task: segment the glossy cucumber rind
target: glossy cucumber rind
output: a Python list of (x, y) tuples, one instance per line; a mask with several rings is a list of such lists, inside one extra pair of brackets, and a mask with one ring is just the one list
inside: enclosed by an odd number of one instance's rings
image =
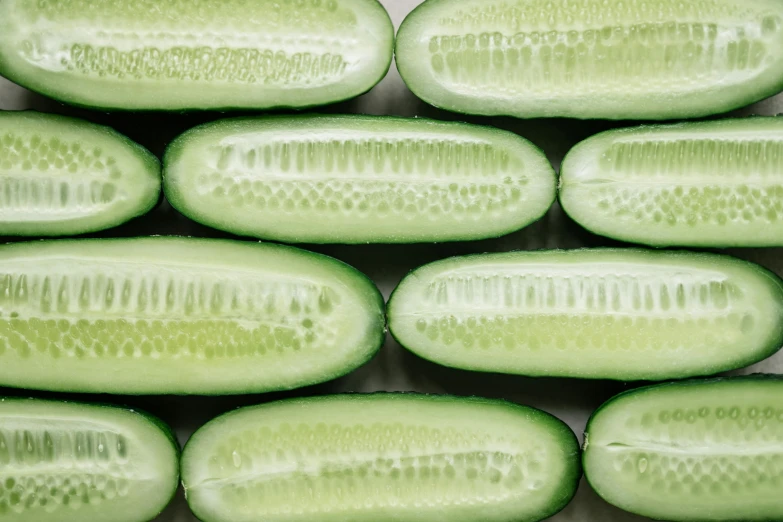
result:
[[(392, 293), (387, 306), (389, 332), (399, 344), (418, 356), (440, 365), (464, 370), (536, 376), (618, 380), (622, 381), (675, 379), (710, 375), (747, 366), (773, 355), (783, 346), (783, 280), (772, 272), (756, 264), (724, 255), (672, 251), (603, 249), (561, 250), (459, 256), (427, 264), (409, 273)], [(541, 321), (541, 317), (558, 311), (556, 303), (567, 310), (565, 292), (553, 287), (552, 302), (543, 306), (548, 288), (534, 287), (540, 296), (537, 305), (522, 305), (532, 284), (521, 282), (522, 293), (500, 294), (502, 286), (473, 288), (471, 299), (494, 299), (493, 295), (500, 295), (498, 303), (482, 309), (485, 303), (474, 304), (472, 309), (446, 308), (432, 300), (442, 297), (458, 301), (468, 294), (436, 283), (439, 276), (449, 277), (479, 272), (478, 281), (487, 280), (487, 273), (501, 278), (502, 270), (524, 269), (522, 273), (540, 280), (557, 280), (557, 273), (548, 270), (559, 266), (570, 268), (577, 279), (580, 266), (588, 273), (597, 269), (599, 278), (623, 277), (627, 274), (650, 275), (654, 286), (658, 267), (669, 271), (669, 278), (675, 279), (679, 266), (687, 275), (724, 278), (743, 292), (758, 292), (755, 300), (746, 298), (744, 311), (754, 316), (752, 324), (762, 317), (766, 328), (754, 339), (738, 337), (739, 326), (732, 330), (733, 344), (724, 344), (718, 352), (701, 337), (712, 334), (711, 325), (684, 333), (702, 341), (702, 349), (714, 351), (713, 357), (673, 351), (674, 344), (662, 338), (652, 345), (639, 347), (644, 338), (622, 339), (634, 331), (635, 312), (644, 322), (646, 335), (670, 335), (664, 314), (659, 325), (651, 330), (655, 315), (628, 308), (631, 325), (625, 334), (618, 334), (616, 328), (625, 328), (622, 316), (614, 316), (608, 307), (610, 286), (601, 279), (595, 284), (604, 285), (605, 301), (600, 309), (597, 301), (581, 309), (595, 286), (587, 285), (588, 293), (576, 298), (576, 304), (569, 304), (581, 329), (579, 314), (596, 309), (599, 317), (612, 317), (612, 327), (589, 325), (582, 330), (582, 336), (614, 337), (616, 345), (608, 350), (604, 342), (592, 346), (588, 340), (583, 344), (568, 339), (570, 315), (556, 325), (544, 323), (542, 335), (549, 343), (539, 340), (532, 346), (529, 336), (536, 332), (535, 325), (525, 324), (512, 332), (503, 331), (502, 326), (492, 331), (493, 316), (502, 317), (505, 309), (513, 319), (514, 308), (503, 308), (502, 299), (510, 299), (522, 311), (516, 316)], [(425, 318), (429, 314), (433, 316), (420, 331), (415, 317)], [(461, 311), (473, 319), (461, 318), (455, 327), (449, 318), (460, 317)], [(485, 329), (486, 344), (481, 345), (479, 327)], [(483, 310), (488, 310), (487, 324), (480, 321)], [(727, 316), (723, 308), (711, 320)], [(661, 302), (656, 300), (653, 309), (660, 314)], [(662, 348), (674, 358), (668, 358), (657, 352)], [(677, 315), (694, 321), (685, 310)], [(627, 293), (618, 299), (627, 303), (630, 299)], [(673, 301), (666, 309), (672, 317)], [(734, 311), (738, 313), (744, 309), (740, 303)], [(465, 334), (472, 339), (466, 348)], [(642, 349), (647, 349), (650, 359), (646, 359)], [(446, 335), (452, 335), (450, 342), (445, 342)], [(700, 298), (688, 290), (694, 300)], [(525, 354), (514, 354), (521, 349)]]
[[(66, 446), (73, 444), (77, 435), (62, 437), (57, 430), (67, 431), (68, 425), (60, 427), (57, 423), (85, 423), (88, 429), (108, 431), (124, 437), (126, 450), (130, 449), (140, 462), (133, 464), (114, 463), (121, 472), (124, 465), (132, 470), (155, 474), (138, 480), (142, 483), (153, 482), (155, 487), (148, 486), (131, 505), (120, 496), (99, 496), (116, 506), (103, 509), (99, 502), (93, 507), (92, 500), (86, 505), (76, 505), (77, 511), (63, 504), (53, 510), (44, 510), (35, 502), (27, 503), (21, 512), (9, 504), (10, 488), (3, 503), (4, 518), (12, 522), (81, 522), (85, 516), (127, 522), (145, 522), (155, 519), (173, 500), (179, 484), (179, 468), (180, 446), (170, 426), (157, 417), (146, 412), (107, 404), (11, 397), (0, 397), (0, 418), (6, 418), (5, 427), (12, 425), (9, 419), (16, 418), (23, 427), (26, 417), (30, 423), (24, 433), (24, 437), (31, 437), (27, 450), (32, 453), (30, 471), (46, 475), (47, 470), (34, 460), (45, 454), (44, 459), (73, 458)], [(77, 473), (70, 495), (74, 495), (80, 479), (79, 472), (90, 473), (90, 469), (85, 464), (75, 467), (71, 462), (59, 469), (55, 467), (50, 470), (55, 477), (61, 472)], [(104, 452), (105, 458), (111, 460), (115, 450), (111, 447), (93, 446), (93, 439), (85, 440), (81, 450), (89, 452), (86, 458), (97, 459), (96, 453)], [(40, 490), (29, 490), (24, 482), (17, 480), (16, 493), (24, 499), (40, 495)], [(87, 486), (90, 496), (104, 489), (93, 479), (88, 479)], [(6, 474), (13, 478), (14, 464), (21, 466), (23, 472), (25, 464), (6, 461)], [(49, 504), (57, 501), (54, 490), (61, 488), (62, 484), (51, 484), (52, 498), (47, 499)], [(9, 451), (11, 442), (19, 444), (21, 439), (17, 437), (13, 441), (9, 438), (2, 449)], [(46, 430), (41, 440), (37, 429)], [(86, 494), (73, 503), (82, 502)], [(29, 515), (24, 510), (33, 510)], [(120, 510), (112, 514), (111, 509)]]
[[(759, 0), (749, 4), (728, 0), (710, 8), (716, 10), (712, 19), (701, 19), (693, 13), (672, 16), (671, 10), (684, 9), (683, 4), (669, 6), (670, 11), (646, 15), (647, 5), (617, 1), (617, 5), (601, 3), (565, 5), (556, 12), (542, 0), (532, 0), (513, 6), (497, 2), (446, 0), (427, 0), (411, 12), (400, 26), (395, 45), (396, 64), (405, 83), (416, 96), (435, 107), (460, 113), (491, 116), (509, 116), (521, 118), (558, 117), (619, 120), (623, 119), (662, 120), (700, 117), (728, 112), (771, 96), (783, 90), (783, 56), (775, 55), (783, 39), (780, 23), (783, 16), (779, 3), (769, 0)], [(731, 14), (750, 14), (749, 20), (738, 18), (726, 23), (731, 46), (711, 51), (722, 67), (731, 69), (725, 77), (742, 70), (736, 57), (739, 45), (751, 47), (746, 35), (771, 31), (753, 43), (767, 48), (766, 61), (756, 65), (756, 75), (745, 74), (741, 82), (729, 84), (713, 69), (713, 82), (698, 89), (681, 91), (676, 89), (696, 78), (659, 77), (655, 88), (635, 94), (631, 86), (653, 85), (654, 65), (662, 69), (679, 66), (684, 72), (697, 69), (681, 62), (682, 56), (700, 59), (708, 54), (702, 40), (690, 35), (690, 26), (700, 26), (702, 38), (712, 26), (721, 26), (720, 7)], [(612, 37), (613, 28), (624, 29), (627, 23), (632, 29), (619, 36), (635, 42), (648, 53), (658, 52), (656, 60), (623, 85), (614, 85), (614, 91), (604, 91), (601, 86), (580, 81), (577, 74), (567, 75), (559, 67), (572, 60), (578, 65), (580, 59), (595, 66), (595, 41)], [(438, 23), (444, 35), (473, 35), (473, 48), (478, 49), (483, 35), (489, 43), (489, 53), (473, 60), (478, 71), (462, 72), (463, 77), (490, 75), (496, 67), (508, 74), (525, 72), (524, 80), (503, 80), (502, 85), (486, 83), (479, 86), (466, 82), (455, 87), (437, 76), (454, 67), (464, 66), (465, 57), (456, 52), (450, 64), (449, 47), (428, 47), (431, 38), (426, 29), (436, 28)], [(612, 54), (614, 41), (610, 41), (603, 52), (602, 62), (629, 67), (648, 61), (638, 55), (617, 57)], [(534, 93), (519, 88), (508, 94), (513, 81), (526, 81), (532, 75), (545, 75), (550, 88)], [(543, 52), (539, 48), (547, 43), (546, 72), (522, 64), (522, 51), (536, 49), (532, 60), (534, 66), (541, 65)], [(553, 88), (565, 84), (580, 85), (559, 99)], [(483, 20), (469, 23), (461, 21), (481, 8), (485, 8)], [(642, 35), (645, 30), (658, 33), (671, 49), (652, 38), (645, 41)], [(519, 34), (527, 36), (521, 52), (511, 41)], [(683, 46), (679, 27), (685, 28), (685, 36), (698, 52)], [(496, 35), (509, 40), (500, 50), (493, 42)], [(436, 74), (432, 62), (438, 49), (440, 60)], [(520, 51), (512, 58), (503, 53), (509, 48)], [(588, 68), (579, 74), (601, 76)], [(460, 41), (459, 53), (467, 49), (465, 41)], [(562, 75), (561, 82), (553, 81), (549, 76)], [(587, 16), (602, 13), (590, 23)], [(668, 27), (662, 32), (654, 27), (663, 24)], [(589, 43), (586, 28), (594, 32)], [(556, 41), (548, 42), (549, 35), (554, 35)], [(587, 55), (576, 58), (581, 51)]]
[[(106, 3), (95, 2), (80, 12), (77, 5), (72, 8), (78, 22), (102, 25), (122, 35), (114, 47), (106, 34), (95, 36), (87, 29), (74, 35), (67, 13), (69, 6), (52, 15), (65, 18), (52, 22), (71, 30), (64, 46), (57, 40), (54, 45), (65, 48), (61, 64), (59, 55), (41, 53), (40, 48), (53, 46), (32, 29), (25, 33), (29, 20), (14, 20), (12, 15), (38, 9), (30, 0), (9, 0), (0, 5), (0, 20), (8, 19), (8, 26), (0, 25), (0, 32), (14, 36), (11, 29), (24, 33), (5, 42), (0, 37), (0, 75), (32, 91), (76, 107), (122, 112), (171, 112), (300, 109), (342, 102), (368, 92), (384, 78), (390, 67), (393, 56), (394, 28), (388, 13), (378, 0), (343, 0), (339, 3), (325, 0), (312, 4), (284, 5), (258, 2), (258, 11), (238, 20), (234, 14), (248, 7), (240, 2), (231, 13), (208, 14), (211, 7), (219, 10), (229, 4), (213, 4), (198, 12), (190, 10), (189, 4), (171, 6), (157, 21), (147, 13), (148, 6), (131, 4), (124, 14), (120, 5), (114, 12), (106, 13)], [(153, 38), (131, 47), (122, 37), (129, 34), (147, 33), (156, 29), (174, 41), (172, 45), (156, 47), (160, 42)], [(50, 70), (33, 69), (20, 54), (36, 52), (53, 64)], [(212, 64), (211, 74), (233, 60), (234, 67), (222, 70), (223, 77), (205, 78), (207, 70), (193, 70), (192, 63)], [(340, 44), (357, 46), (352, 57), (339, 54)], [(91, 68), (92, 77), (73, 74), (74, 69)], [(275, 36), (270, 28), (280, 28), (281, 23), (292, 25)], [(303, 20), (309, 17), (309, 26), (315, 18), (320, 26), (307, 28)], [(330, 41), (339, 37), (348, 38), (334, 47)], [(328, 78), (330, 74), (342, 75), (342, 82)], [(193, 47), (194, 31), (201, 46)], [(307, 14), (308, 9), (330, 12)], [(267, 89), (263, 76), (274, 86)], [(233, 23), (245, 26), (227, 29)], [(248, 34), (257, 39), (248, 44)], [(216, 36), (209, 42), (204, 36)], [(312, 87), (325, 78), (323, 84)]]
[[(779, 426), (783, 413), (775, 408), (783, 395), (783, 381), (779, 375), (753, 373), (753, 375), (690, 380), (652, 385), (623, 392), (602, 404), (588, 420), (582, 457), (586, 480), (604, 500), (626, 511), (654, 519), (678, 522), (696, 522), (734, 520), (769, 522), (783, 517), (783, 508), (775, 495), (762, 490), (768, 481), (772, 490), (780, 474), (775, 445), (780, 443)], [(620, 468), (607, 469), (607, 461), (613, 457), (606, 449), (613, 446), (623, 451), (638, 448), (645, 458), (643, 468), (624, 468), (620, 477)], [(671, 469), (662, 485), (654, 493), (649, 489), (652, 482), (639, 479), (646, 472), (666, 467)], [(687, 489), (702, 487), (699, 492), (682, 494), (683, 483)], [(750, 472), (751, 479), (744, 479), (736, 473), (748, 475), (748, 466), (757, 465)], [(714, 461), (721, 455), (726, 462), (706, 462), (711, 456)], [(634, 430), (641, 442), (633, 444)], [(659, 416), (655, 415), (657, 407), (664, 408)], [(767, 464), (759, 468), (760, 458)], [(664, 460), (668, 450), (671, 460)], [(657, 459), (656, 451), (665, 456)], [(716, 454), (710, 454), (710, 448), (715, 448)]]
[[(29, 111), (0, 111), (0, 164), (8, 157), (7, 169), (0, 170), (0, 183), (9, 183), (5, 176), (8, 172), (22, 174), (51, 180), (53, 184), (68, 181), (59, 175), (72, 179), (83, 178), (84, 188), (89, 191), (89, 181), (113, 186), (117, 198), (105, 207), (82, 215), (60, 218), (40, 219), (40, 214), (7, 222), (0, 216), (0, 236), (57, 236), (76, 235), (108, 229), (122, 224), (147, 213), (159, 202), (161, 190), (161, 163), (149, 150), (109, 127), (74, 118)], [(11, 163), (11, 154), (22, 154), (18, 149), (33, 153), (50, 168), (53, 162), (72, 161), (77, 170), (70, 172), (63, 171), (47, 175), (32, 158), (26, 163), (17, 163), (17, 170)], [(80, 147), (79, 153), (86, 153), (88, 161), (95, 150), (100, 152), (99, 158), (106, 162), (113, 161), (112, 166), (94, 167), (111, 169), (111, 178), (108, 171), (104, 174), (79, 164), (85, 162), (73, 150), (74, 145)], [(7, 197), (14, 198), (12, 192), (24, 190), (17, 185)], [(60, 188), (55, 188), (55, 199), (60, 200)], [(38, 139), (39, 146), (33, 145), (26, 139)], [(57, 142), (59, 150), (52, 150), (51, 142)], [(55, 155), (55, 159), (48, 158), (46, 154)], [(28, 187), (28, 198), (32, 187)]]
[[(199, 223), (240, 235), (296, 243), (401, 243), (475, 240), (502, 236), (527, 226), (544, 216), (556, 198), (556, 174), (543, 152), (521, 136), (497, 129), (474, 125), (392, 117), (303, 115), (228, 119), (202, 125), (184, 133), (168, 146), (164, 159), (164, 191), (169, 202), (183, 214)], [(478, 217), (466, 210), (471, 202), (498, 206), (484, 208)], [(438, 162), (451, 162), (462, 153), (452, 172), (435, 170)], [(483, 191), (497, 191), (490, 202), (480, 200), (476, 185)], [(333, 166), (330, 154), (334, 158), (346, 158), (344, 166)], [(405, 206), (405, 213), (392, 208), (392, 201)], [(418, 141), (421, 149), (400, 145)], [(223, 186), (209, 178), (223, 175)], [(290, 145), (290, 152), (278, 150), (281, 143)], [(452, 155), (431, 157), (422, 165), (422, 155)], [(357, 195), (344, 194), (344, 190), (357, 190)], [(411, 200), (411, 190), (419, 193)]]
[[(649, 125), (605, 131), (582, 141), (569, 151), (563, 161), (560, 176), (558, 199), (565, 213), (590, 232), (615, 239), (657, 247), (681, 246), (723, 248), (730, 247), (769, 247), (783, 245), (783, 229), (780, 225), (776, 203), (781, 196), (774, 191), (783, 191), (783, 172), (776, 172), (775, 143), (783, 134), (783, 119), (775, 117), (754, 117), (701, 122), (692, 122), (667, 125)], [(622, 204), (631, 204), (621, 192), (630, 192), (630, 197), (651, 197), (641, 191), (645, 185), (665, 184), (663, 195), (672, 198), (666, 203), (672, 206), (689, 203), (691, 223), (685, 222), (686, 217), (675, 208), (670, 217), (661, 212), (660, 201), (648, 199), (654, 206), (639, 204), (634, 207), (643, 217), (632, 217), (633, 208), (619, 216), (610, 191), (599, 195), (594, 187), (616, 184), (614, 197), (624, 198)], [(680, 141), (685, 154), (680, 160), (662, 158), (645, 165), (628, 153), (613, 155), (611, 149), (647, 143), (658, 147)], [(740, 147), (728, 153), (745, 156), (746, 179), (724, 180), (737, 172), (741, 160), (722, 157), (728, 152), (719, 150), (697, 151), (698, 142), (750, 143), (750, 151)], [(694, 172), (693, 160), (686, 149), (688, 143), (695, 143), (692, 155), (708, 155), (704, 160), (713, 162), (699, 173)], [(610, 156), (613, 162), (626, 160), (617, 172), (611, 172), (612, 164), (604, 164)], [(741, 206), (728, 210), (733, 199), (738, 200)], [(694, 198), (705, 199), (699, 205), (688, 202)], [(602, 197), (606, 202), (604, 208), (595, 208)], [(701, 190), (692, 198), (687, 193), (695, 188)], [(731, 210), (741, 223), (731, 223)], [(688, 179), (689, 175), (699, 176), (694, 183)], [(676, 224), (668, 225), (667, 219), (676, 219)], [(668, 169), (659, 179), (655, 174)], [(754, 141), (759, 150), (752, 150)], [(661, 197), (659, 191), (653, 198)]]
[[(18, 288), (24, 288), (25, 306), (32, 306), (32, 319), (44, 325), (31, 329), (12, 314), (0, 324), (9, 333), (8, 342), (0, 345), (0, 384), (11, 387), (57, 391), (127, 394), (223, 395), (288, 390), (332, 380), (358, 368), (376, 355), (385, 337), (384, 301), (378, 289), (364, 274), (334, 258), (283, 245), (175, 237), (67, 240), (14, 244), (0, 247), (5, 273), (0, 280), (11, 281), (11, 296), (19, 296)], [(77, 290), (80, 286), (92, 294), (90, 300)], [(50, 294), (45, 292), (52, 287), (62, 289)]]
[[(291, 399), (237, 409), (213, 419), (194, 433), (185, 446), (181, 462), (182, 481), (190, 508), (199, 519), (206, 522), (243, 521), (260, 516), (257, 511), (227, 502), (214, 506), (218, 499), (197, 490), (212, 481), (229, 480), (231, 472), (220, 466), (218, 476), (209, 475), (219, 469), (206, 463), (216, 450), (229, 451), (223, 442), (242, 440), (242, 428), (246, 426), (251, 432), (291, 428), (297, 430), (329, 424), (330, 433), (319, 437), (320, 442), (336, 436), (334, 444), (327, 443), (318, 453), (307, 448), (308, 438), (295, 431), (289, 436), (303, 440), (302, 446), (293, 450), (297, 465), (312, 470), (312, 487), (316, 488), (319, 481), (332, 480), (318, 472), (328, 473), (330, 457), (336, 465), (355, 447), (365, 447), (361, 438), (353, 445), (341, 446), (337, 426), (363, 427), (368, 436), (381, 438), (369, 451), (378, 455), (378, 460), (372, 460), (371, 467), (383, 461), (384, 451), (392, 460), (407, 455), (436, 456), (440, 452), (489, 452), (494, 445), (496, 451), (504, 452), (504, 447), (491, 439), (452, 449), (445, 435), (449, 429), (470, 430), (475, 419), (486, 419), (490, 436), (495, 426), (507, 427), (510, 434), (525, 433), (523, 443), (535, 443), (547, 449), (544, 458), (553, 458), (537, 477), (543, 481), (535, 509), (531, 508), (532, 501), (521, 503), (522, 485), (515, 500), (502, 495), (492, 500), (477, 501), (481, 493), (465, 493), (456, 507), (447, 499), (425, 497), (415, 504), (403, 494), (383, 487), (370, 494), (370, 505), (357, 505), (319, 506), (316, 511), (285, 515), (268, 512), (265, 520), (315, 521), (406, 520), (418, 522), (427, 520), (473, 522), (532, 522), (554, 515), (566, 506), (574, 496), (581, 476), (578, 441), (570, 428), (554, 416), (536, 409), (504, 401), (480, 398), (380, 392), (371, 394), (353, 394)], [(444, 436), (443, 440), (434, 439), (418, 440), (414, 430), (402, 435), (402, 439), (384, 431), (383, 422), (395, 422), (407, 430), (407, 426), (436, 430), (434, 437)], [(258, 447), (239, 442), (236, 450), (244, 460)], [(240, 476), (248, 482), (254, 471), (264, 473), (262, 467), (240, 471)], [(432, 487), (423, 473), (417, 477), (406, 475), (408, 481), (422, 480), (422, 487)], [(342, 462), (351, 471), (347, 476), (355, 476), (357, 463)], [(356, 456), (361, 460), (375, 459), (360, 448)], [(380, 496), (385, 494), (396, 502), (384, 507)], [(466, 480), (456, 462), (457, 472), (450, 480)], [(351, 503), (351, 485), (345, 484), (346, 502)], [(365, 480), (376, 480), (383, 475), (371, 471)], [(280, 448), (276, 457), (289, 459)], [(408, 444), (409, 450), (394, 448), (399, 444)], [(441, 471), (434, 480), (446, 480)], [(285, 480), (286, 471), (282, 470), (280, 480)], [(273, 443), (265, 448), (274, 452)], [(403, 480), (398, 474), (394, 481)], [(546, 472), (557, 476), (546, 477)]]

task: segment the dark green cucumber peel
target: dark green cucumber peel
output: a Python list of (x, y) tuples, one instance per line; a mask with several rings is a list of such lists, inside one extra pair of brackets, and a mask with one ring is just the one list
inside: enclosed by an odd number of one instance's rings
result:
[(608, 502), (630, 512), (655, 519), (682, 522), (737, 521), (772, 522), (783, 519), (783, 504), (778, 493), (783, 482), (783, 381), (779, 375), (756, 374), (748, 376), (695, 380), (653, 385), (624, 392), (607, 401), (593, 413), (586, 427), (583, 461), (586, 478), (596, 492)]
[(248, 522), (262, 519), (268, 522), (389, 522), (403, 520), (410, 522), (534, 522), (557, 513), (573, 498), (581, 475), (578, 440), (565, 423), (542, 411), (498, 400), (403, 393), (374, 393), (291, 399), (235, 410), (210, 421), (190, 438), (182, 455), (182, 480), (188, 502), (197, 517), (206, 522)]
[(475, 240), (501, 236), (522, 228), (543, 217), (555, 199), (556, 174), (542, 151), (526, 140), (503, 130), (473, 125), (391, 117), (306, 115), (221, 120), (191, 129), (170, 144), (164, 157), (164, 188), (168, 201), (179, 211), (199, 223), (241, 235), (291, 242), (324, 243), (397, 243)]
[(783, 280), (759, 265), (723, 255), (634, 249), (583, 249), (567, 251), (516, 252), (462, 256), (430, 263), (411, 272), (393, 292), (388, 304), (389, 333), (404, 347), (423, 358), (440, 365), (474, 371), (528, 375), (623, 380), (658, 380), (709, 375), (750, 365), (771, 356), (783, 346)]
[(383, 344), (385, 327), (383, 298), (368, 277), (335, 259), (287, 246), (220, 240), (157, 237), (151, 238), (79, 240), (20, 243), (0, 247), (0, 298), (3, 302), (0, 330), (5, 340), (0, 345), (0, 384), (7, 386), (58, 391), (135, 394), (190, 394), (217, 395), (285, 390), (327, 381), (342, 376), (370, 360)]

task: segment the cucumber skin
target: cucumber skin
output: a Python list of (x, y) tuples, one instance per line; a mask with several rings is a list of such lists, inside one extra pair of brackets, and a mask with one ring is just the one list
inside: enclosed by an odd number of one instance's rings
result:
[[(215, 223), (214, 220), (200, 216), (197, 212), (187, 210), (185, 200), (178, 195), (178, 190), (170, 183), (166, 182), (166, 174), (179, 159), (189, 138), (228, 126), (246, 122), (251, 124), (258, 120), (284, 122), (317, 118), (327, 121), (370, 123), (374, 121), (381, 122), (419, 122), (423, 125), (431, 124), (451, 126), (456, 129), (461, 128), (468, 132), (475, 128), (493, 132), (498, 135), (511, 135), (524, 142), (535, 151), (546, 157), (543, 150), (528, 140), (516, 134), (486, 125), (477, 125), (464, 122), (445, 122), (428, 118), (419, 118), (413, 119), (393, 116), (349, 115), (302, 114), (293, 116), (287, 115), (278, 115), (258, 117), (244, 117), (230, 118), (201, 124), (186, 131), (177, 137), (167, 146), (162, 160), (163, 191), (167, 200), (175, 210), (192, 221), (211, 228), (235, 234), (241, 237), (250, 237), (263, 240), (280, 241), (293, 244), (299, 243), (314, 244), (370, 244), (366, 241), (331, 239), (325, 236), (320, 240), (313, 238), (304, 239), (282, 234), (274, 237), (250, 233), (237, 228), (233, 230)], [(526, 228), (541, 220), (549, 212), (557, 197), (557, 176), (553, 169), (554, 196), (542, 213), (521, 227), (515, 226), (494, 234), (486, 235), (464, 235), (444, 239), (424, 240), (416, 239), (412, 240), (402, 235), (392, 239), (371, 243), (382, 244), (446, 243), (500, 238)]]
[[(258, 409), (262, 409), (267, 405), (277, 404), (296, 405), (316, 404), (320, 402), (338, 400), (351, 401), (357, 398), (402, 400), (413, 399), (424, 401), (455, 402), (462, 402), (480, 405), (499, 406), (533, 417), (537, 417), (537, 421), (548, 424), (555, 430), (559, 431), (564, 446), (569, 446), (574, 457), (572, 475), (568, 483), (564, 482), (564, 486), (569, 486), (565, 494), (549, 513), (541, 518), (548, 518), (563, 510), (572, 500), (576, 494), (583, 471), (582, 464), (579, 458), (580, 452), (579, 442), (574, 432), (563, 421), (551, 414), (539, 409), (510, 402), (504, 399), (491, 399), (473, 396), (467, 397), (448, 395), (427, 394), (416, 392), (387, 392), (381, 391), (370, 393), (346, 393), (342, 394), (289, 399), (285, 399), (255, 406), (240, 407), (217, 417), (209, 421), (198, 429), (189, 439), (184, 446), (180, 463), (180, 476), (183, 477), (189, 455), (188, 448), (199, 436), (201, 431), (222, 420), (241, 413)], [(185, 493), (185, 498), (188, 499), (188, 489), (183, 479), (182, 483)], [(205, 520), (200, 513), (193, 511), (198, 520)]]
[[(160, 185), (162, 180), (161, 161), (150, 151), (142, 145), (134, 141), (127, 136), (106, 125), (97, 124), (77, 118), (51, 113), (44, 113), (31, 109), (19, 111), (0, 111), (0, 122), (7, 115), (17, 115), (34, 119), (38, 119), (45, 125), (48, 120), (76, 126), (83, 126), (100, 133), (105, 137), (129, 148), (144, 162), (149, 171), (157, 174), (158, 188), (152, 198), (134, 214), (115, 220), (113, 224), (97, 227), (82, 226), (78, 229), (74, 228), (64, 232), (43, 233), (39, 230), (29, 229), (18, 232), (12, 232), (2, 229), (4, 225), (0, 224), (0, 235), (11, 237), (44, 236), (51, 237), (60, 237), (72, 235), (78, 235), (106, 230), (119, 226), (137, 218), (145, 215), (157, 206), (162, 199), (162, 189)], [(23, 227), (17, 226), (18, 230)]]
[[(512, 251), (503, 253), (491, 254), (483, 253), (455, 256), (432, 262), (410, 270), (392, 292), (387, 305), (387, 314), (390, 334), (395, 341), (406, 350), (423, 359), (437, 365), (458, 370), (486, 373), (497, 373), (499, 372), (448, 364), (429, 357), (424, 353), (409, 347), (395, 333), (391, 325), (394, 312), (394, 296), (408, 277), (416, 277), (415, 273), (423, 268), (438, 264), (484, 257), (488, 255), (511, 255), (526, 251)], [(671, 254), (678, 256), (688, 257), (692, 256), (703, 257), (704, 254), (685, 251), (662, 251), (634, 248), (623, 249), (617, 248), (582, 248), (570, 250), (556, 249), (550, 251), (569, 253), (569, 255), (577, 255), (582, 252), (626, 253), (633, 252), (646, 253), (652, 256)], [(552, 373), (513, 373), (509, 375), (519, 375), (529, 377), (544, 377), (575, 378), (591, 380), (605, 380), (623, 382), (664, 379), (650, 379), (640, 375), (631, 373), (609, 377), (605, 376), (598, 377), (590, 376), (557, 375)], [(773, 272), (760, 265), (724, 254), (709, 254), (713, 258), (719, 258), (745, 264), (755, 268), (761, 274), (767, 277), (780, 293), (783, 303), (783, 279)], [(717, 370), (713, 373), (729, 371), (759, 362), (775, 354), (783, 348), (783, 327), (774, 341), (760, 356), (748, 359), (738, 367), (733, 365)], [(696, 377), (691, 373), (669, 375), (668, 379), (682, 379)]]

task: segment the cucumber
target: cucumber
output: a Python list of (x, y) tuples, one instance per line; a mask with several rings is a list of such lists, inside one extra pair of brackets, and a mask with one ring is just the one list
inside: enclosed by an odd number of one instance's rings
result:
[(783, 479), (783, 383), (780, 377), (752, 376), (649, 386), (624, 393), (608, 401), (590, 418), (585, 435), (584, 467), (588, 481), (601, 497), (622, 509), (659, 520), (686, 521), (770, 521), (783, 519), (783, 501), (779, 495)]
[(280, 107), (300, 108), (342, 101), (366, 92), (382, 79), (391, 64), (394, 30), (388, 14), (376, 0), (168, 0), (164, 2), (154, 0), (3, 0), (0, 4), (0, 74), (29, 89), (73, 105), (113, 110), (266, 109)]
[(115, 407), (28, 399), (6, 399), (0, 399), (0, 519), (4, 522), (82, 522), (89, 521), (144, 522), (152, 519), (162, 511), (171, 500), (178, 486), (179, 462), (179, 448), (169, 428), (159, 420), (133, 411)]
[(495, 237), (520, 229), (543, 216), (555, 200), (556, 174), (543, 153), (528, 141), (512, 133), (491, 128), (421, 119), (356, 116), (309, 116), (230, 119), (206, 124), (186, 132), (169, 146), (164, 159), (164, 188), (168, 201), (182, 213), (201, 223), (237, 234), (291, 242), (326, 243), (401, 243), (467, 240)]
[(381, 393), (369, 395), (342, 395), (288, 400), (235, 410), (210, 422), (193, 434), (182, 455), (182, 479), (188, 503), (196, 516), (204, 522), (437, 522), (533, 522), (560, 511), (574, 495), (581, 474), (578, 443), (572, 431), (561, 421), (539, 410), (496, 400)]
[(376, 353), (384, 338), (383, 300), (375, 286), (360, 272), (334, 259), (290, 247), (219, 240), (155, 237), (124, 239), (69, 240), (14, 244), (0, 247), (0, 385), (44, 390), (136, 394), (198, 394), (213, 395), (263, 392), (295, 388), (334, 379), (362, 365)]
[(148, 150), (109, 128), (73, 118), (27, 111), (9, 112), (0, 110), (0, 236), (63, 236), (99, 231), (121, 224), (146, 213), (156, 205), (159, 199), (161, 182), (160, 163)]
[(783, 4), (778, 0), (712, 0), (705, 2), (670, 0), (515, 0), (426, 0), (407, 17), (399, 29), (396, 46), (396, 64), (406, 84), (418, 97), (437, 107), (468, 114), (517, 116), (522, 118), (555, 117), (622, 119), (665, 119), (697, 117), (725, 112), (757, 101), (783, 90)]
[(586, 249), (571, 251), (515, 252), (458, 257), (432, 263), (410, 273), (395, 290), (388, 305), (389, 328), (393, 336), (404, 346), (421, 357), (446, 366), (468, 370), (536, 376), (550, 376), (622, 380), (659, 380), (712, 374), (753, 364), (773, 354), (783, 345), (783, 280), (757, 265), (722, 255), (626, 249)]

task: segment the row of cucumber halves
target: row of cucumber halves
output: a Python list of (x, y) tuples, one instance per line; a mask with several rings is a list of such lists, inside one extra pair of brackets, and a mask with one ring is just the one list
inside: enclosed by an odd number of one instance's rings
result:
[[(530, 142), (511, 132), (468, 124), (385, 117), (315, 115), (229, 119), (202, 125), (184, 133), (167, 148), (163, 163), (163, 189), (170, 204), (195, 221), (235, 234), (288, 242), (327, 243), (401, 243), (473, 240), (500, 236), (523, 228), (544, 216), (559, 194), (560, 204), (573, 219), (595, 233), (622, 240), (656, 246), (783, 246), (783, 118), (754, 118), (622, 129), (605, 132), (579, 143), (564, 159), (559, 180), (544, 154)], [(74, 119), (31, 112), (1, 112), (0, 117), (0, 235), (59, 236), (91, 232), (117, 225), (150, 210), (160, 200), (161, 164), (150, 152), (110, 129)]]
[(0, 399), (0, 519), (6, 522), (145, 522), (160, 513), (171, 499), (181, 479), (190, 509), (203, 522), (399, 522), (536, 522), (559, 512), (574, 498), (582, 471), (597, 494), (620, 508), (661, 521), (769, 521), (783, 518), (781, 445), (783, 441), (783, 380), (778, 376), (760, 375), (655, 385), (625, 392), (604, 403), (588, 420), (581, 457), (577, 439), (567, 424), (540, 410), (503, 401), (468, 397), (386, 393), (337, 395), (284, 400), (230, 411), (195, 431), (182, 452), (170, 429), (161, 420), (141, 412), (111, 406), (24, 399)]

